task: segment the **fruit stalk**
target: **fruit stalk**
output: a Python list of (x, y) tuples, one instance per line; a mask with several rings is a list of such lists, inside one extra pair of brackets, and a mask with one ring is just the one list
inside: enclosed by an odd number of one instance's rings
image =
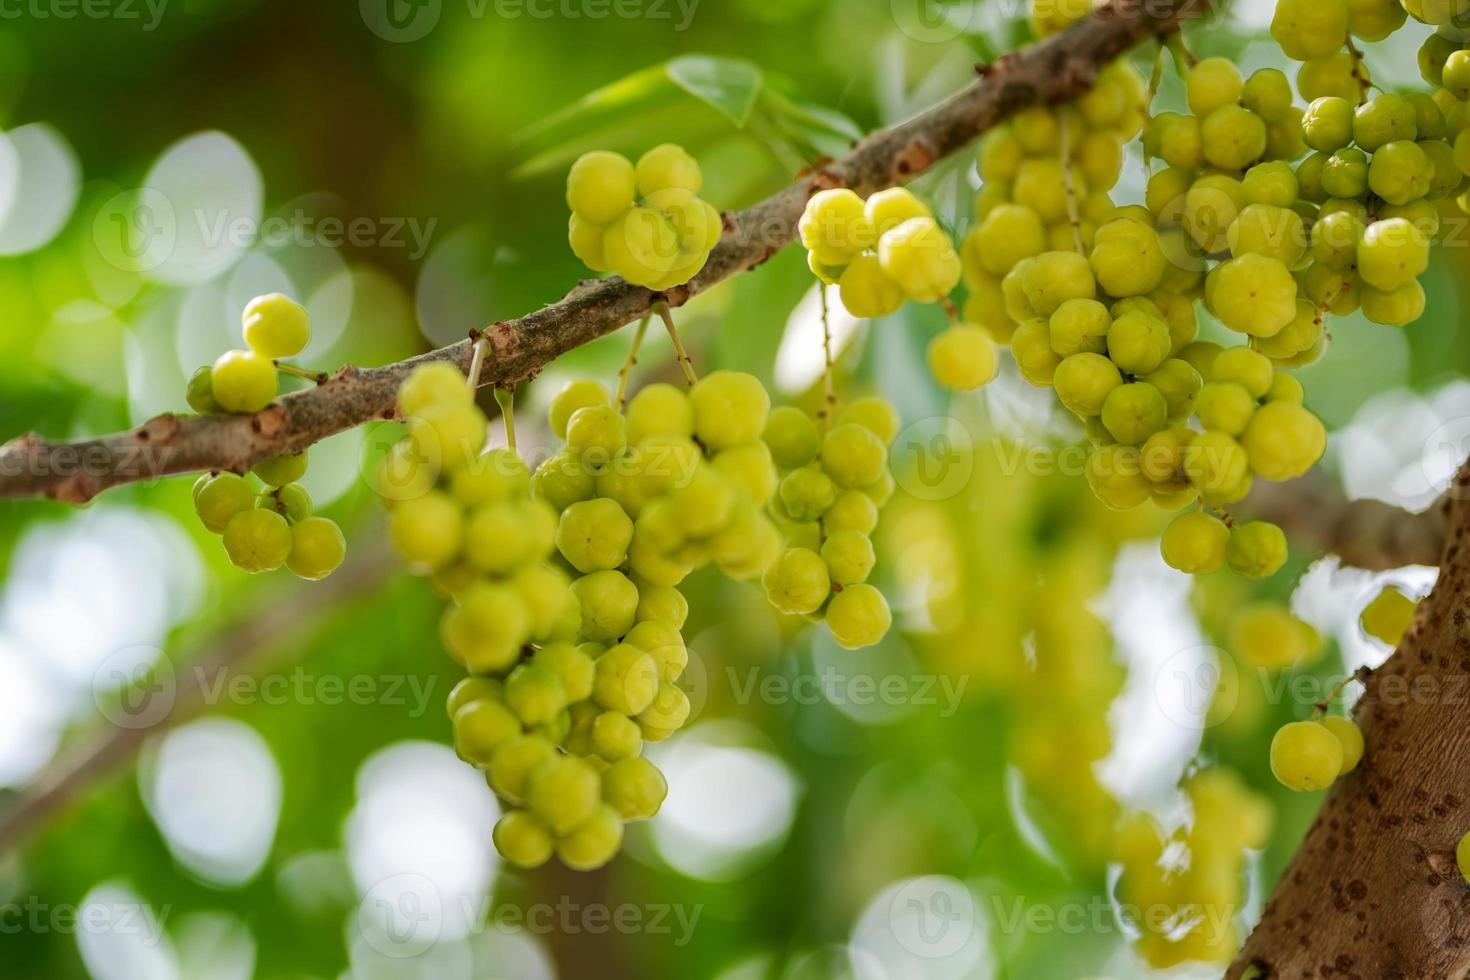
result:
[(1087, 249), (1084, 240), (1071, 168), (1072, 152), (1067, 115), (1063, 114), (1058, 116), (1058, 124), (1060, 141), (1059, 152), (1063, 185), (1065, 192), (1068, 218), (1077, 252), (1086, 255)]
[(687, 383), (691, 388), (697, 383), (698, 378), (675, 324), (668, 303), (661, 301), (654, 304), (654, 312), (662, 319), (675, 350), (677, 360), (682, 370)]
[(309, 380), (319, 385), (325, 383), (330, 376), (327, 372), (313, 371), (296, 366), (276, 359), (273, 363), (276, 369), (282, 373), (305, 380)]
[(626, 395), (632, 369), (637, 363), (637, 358), (649, 324), (650, 316), (644, 316), (639, 322), (627, 356), (619, 373), (615, 401), (620, 412), (626, 408)]
[(824, 364), (824, 403), (821, 416), (824, 431), (831, 428), (836, 406), (834, 371), (831, 336), (829, 303), (826, 284), (818, 282), (818, 290), (820, 298)]

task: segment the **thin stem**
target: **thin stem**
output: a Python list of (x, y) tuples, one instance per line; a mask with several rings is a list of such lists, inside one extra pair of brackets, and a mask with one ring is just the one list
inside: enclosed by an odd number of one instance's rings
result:
[(1372, 674), (1372, 668), (1365, 666), (1361, 666), (1352, 673), (1338, 682), (1323, 701), (1315, 705), (1311, 716), (1311, 720), (1319, 720), (1324, 717), (1328, 709), (1343, 693), (1349, 684), (1355, 681), (1365, 683)]
[(693, 387), (698, 381), (694, 368), (675, 326), (669, 306), (666, 302), (661, 301), (654, 303), (653, 310), (663, 320), (674, 347), (678, 361), (689, 386)]
[(1068, 215), (1077, 252), (1085, 254), (1085, 246), (1072, 173), (1068, 118), (1064, 109), (1058, 113), (1060, 141), (1060, 161)]
[[(1153, 118), (1152, 109), (1161, 85), (1166, 47), (1163, 40), (1159, 38), (1155, 51), (1150, 79), (1144, 105), (1144, 125), (1140, 132), (1139, 141), (1146, 144), (1147, 129)], [(1153, 157), (1145, 151), (1144, 155), (1145, 175), (1146, 179), (1152, 176)]]
[(514, 387), (506, 388), (495, 388), (494, 397), (501, 410), (508, 448), (513, 452), (517, 452), (517, 446), (514, 416)]
[(324, 384), (329, 378), (329, 374), (325, 372), (310, 371), (275, 359), (274, 365), (277, 370), (285, 374), (314, 382), (319, 385)]
[(824, 361), (824, 407), (820, 413), (824, 430), (829, 429), (835, 416), (836, 400), (834, 380), (834, 366), (829, 315), (829, 304), (827, 295), (826, 284), (818, 280), (820, 298)]
[(1330, 313), (1333, 304), (1352, 290), (1352, 282), (1345, 279), (1335, 295), (1330, 294), (1319, 303), (1316, 308), (1316, 315), (1317, 319), (1325, 321), (1326, 316)]
[(944, 296), (940, 298), (940, 303), (951, 323), (957, 323), (961, 322), (961, 317), (960, 310), (949, 296)]
[(469, 388), (473, 391), (479, 387), (479, 383), (488, 349), (488, 340), (481, 335), (475, 341), (472, 348), (472, 358), (467, 379)]
[(616, 403), (619, 411), (624, 410), (626, 403), (626, 392), (632, 368), (636, 365), (638, 354), (650, 321), (650, 316), (644, 316), (640, 321), (626, 359), (619, 373), (616, 396)]
[[(508, 448), (515, 452), (516, 444), (514, 424), (514, 387), (507, 389), (495, 388), (494, 396), (501, 410), (505, 428)], [(489, 348), (489, 340), (481, 333), (475, 338), (472, 348), (472, 357), (467, 379), (467, 383), (472, 393), (478, 389)]]
[(1364, 55), (1349, 36), (1344, 43), (1352, 61), (1352, 75), (1358, 83), (1360, 91), (1359, 105), (1365, 103), (1368, 99), (1368, 94), (1373, 85), (1366, 72), (1364, 65)]
[(1166, 42), (1174, 58), (1179, 75), (1182, 81), (1189, 70), (1198, 63), (1198, 59), (1188, 48), (1181, 31), (1176, 29), (1168, 37)]

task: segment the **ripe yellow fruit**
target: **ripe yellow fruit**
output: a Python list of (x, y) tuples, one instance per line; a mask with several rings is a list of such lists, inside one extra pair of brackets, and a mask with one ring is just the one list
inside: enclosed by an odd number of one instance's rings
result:
[(1331, 785), (1342, 771), (1344, 760), (1342, 745), (1330, 729), (1317, 721), (1303, 721), (1286, 724), (1274, 735), (1270, 750), (1270, 762), (1273, 773), (1282, 784), (1295, 791), (1304, 792), (1319, 790)]
[(839, 287), (842, 304), (853, 316), (861, 318), (877, 318), (887, 316), (897, 311), (907, 298), (901, 286), (886, 275), (877, 257), (873, 255), (861, 255), (852, 261), (843, 272), (839, 280)]
[(250, 413), (260, 411), (274, 400), (278, 392), (278, 380), (275, 367), (271, 359), (257, 352), (235, 350), (222, 355), (214, 362), (212, 377), (213, 394), (220, 406), (229, 412)]
[(865, 202), (847, 187), (819, 191), (809, 200), (797, 227), (803, 244), (817, 261), (829, 266), (844, 266), (874, 246), (876, 235), (865, 214)]
[(1337, 739), (1342, 749), (1343, 759), (1339, 775), (1344, 775), (1356, 769), (1364, 754), (1365, 744), (1362, 732), (1352, 720), (1345, 717), (1333, 716), (1322, 719), (1322, 723)]
[(931, 371), (938, 382), (949, 390), (964, 391), (979, 388), (993, 379), (996, 373), (997, 361), (995, 349), (985, 331), (972, 325), (959, 324), (951, 326), (933, 339), (927, 348), (927, 359)]
[(301, 352), (310, 340), (310, 317), (305, 308), (283, 294), (273, 293), (257, 297), (248, 303), (242, 314), (243, 337), (248, 347), (263, 357), (274, 359), (292, 357)]
[(618, 218), (633, 205), (635, 193), (635, 173), (633, 165), (622, 155), (608, 151), (593, 151), (582, 155), (573, 165), (567, 177), (566, 201), (571, 210), (595, 225), (606, 225)]
[(961, 277), (961, 262), (948, 236), (932, 218), (920, 217), (909, 219), (884, 233), (878, 242), (878, 259), (882, 271), (903, 290), (908, 297), (920, 302), (934, 302), (946, 297), (958, 284)]
[(1162, 542), (1162, 552), (1165, 562), (1177, 570), (1191, 574), (1207, 573), (1216, 570), (1224, 563), (1230, 534), (1228, 527), (1216, 517), (1197, 511), (1193, 511), (1177, 516), (1166, 529)]

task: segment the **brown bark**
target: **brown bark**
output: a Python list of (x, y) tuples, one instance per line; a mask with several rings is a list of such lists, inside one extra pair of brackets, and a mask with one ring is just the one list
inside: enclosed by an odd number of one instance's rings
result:
[(1446, 980), (1470, 976), (1470, 888), (1457, 869), (1454, 849), (1470, 828), (1470, 535), (1470, 462), (1466, 462), (1440, 506), (1445, 534), (1439, 578), (1397, 651), (1369, 678), (1355, 717), (1365, 736), (1366, 752), (1360, 767), (1335, 785), (1227, 977), (1328, 978), (1347, 980)]
[[(993, 126), (1028, 106), (1062, 101), (1085, 92), (1100, 69), (1141, 40), (1173, 30), (1182, 17), (1206, 9), (1210, 0), (1111, 0), (1089, 18), (1060, 34), (981, 69), (981, 78), (951, 98), (904, 123), (868, 136), (845, 157), (827, 164), (752, 208), (723, 215), (725, 235), (704, 269), (690, 282), (659, 295), (615, 277), (581, 282), (561, 300), (525, 316), (485, 327), (492, 348), (482, 379), (485, 384), (508, 385), (532, 377), (557, 356), (643, 317), (660, 298), (675, 306), (733, 276), (757, 267), (793, 240), (796, 223), (811, 193), (826, 187), (847, 186), (864, 195), (910, 180)], [(0, 446), (0, 498), (44, 497), (81, 504), (110, 487), (185, 473), (228, 470), (242, 472), (266, 457), (299, 452), (327, 436), (375, 419), (393, 417), (396, 387), (414, 365), (428, 359), (448, 359), (467, 371), (472, 344), (466, 340), (407, 361), (372, 369), (345, 367), (322, 386), (286, 396), (255, 415), (160, 416), (131, 431), (73, 443), (55, 443), (31, 433)]]
[(1445, 527), (1443, 500), (1418, 514), (1372, 498), (1348, 501), (1321, 470), (1315, 470), (1299, 479), (1283, 483), (1257, 482), (1254, 492), (1237, 508), (1231, 508), (1237, 517), (1266, 519), (1280, 525), (1295, 545), (1308, 547), (1314, 554), (1335, 554), (1344, 565), (1375, 571), (1384, 571), (1411, 565), (1437, 565), (1444, 547)]

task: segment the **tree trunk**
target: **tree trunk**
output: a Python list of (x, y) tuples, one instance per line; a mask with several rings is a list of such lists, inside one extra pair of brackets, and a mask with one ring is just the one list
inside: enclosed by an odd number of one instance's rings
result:
[(1263, 917), (1227, 973), (1227, 978), (1340, 978), (1344, 980), (1447, 980), (1470, 977), (1470, 888), (1456, 866), (1455, 847), (1470, 829), (1470, 529), (1470, 464), (1466, 462), (1443, 501), (1445, 541), (1438, 580), (1396, 652), (1369, 679), (1356, 715), (1367, 745), (1361, 766), (1335, 786), (1267, 905)]

